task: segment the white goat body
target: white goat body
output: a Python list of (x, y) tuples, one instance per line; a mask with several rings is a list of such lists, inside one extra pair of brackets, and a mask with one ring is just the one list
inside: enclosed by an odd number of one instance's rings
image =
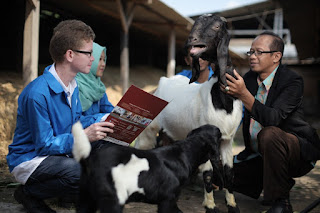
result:
[[(218, 83), (218, 78), (212, 78), (208, 81), (202, 84), (190, 83), (187, 77), (177, 75), (170, 78), (163, 77), (160, 79), (158, 87), (154, 95), (169, 102), (167, 106), (139, 136), (136, 141), (135, 147), (141, 149), (150, 149), (155, 147), (156, 143), (156, 134), (163, 128), (168, 136), (175, 140), (181, 140), (185, 138), (190, 131), (205, 124), (209, 124), (217, 126), (220, 130), (222, 135), (222, 141), (220, 147), (220, 151), (222, 164), (227, 166), (232, 169), (233, 167), (233, 160), (232, 145), (233, 139), (241, 121), (242, 115), (242, 102), (237, 99), (233, 99), (233, 109), (230, 114), (223, 109), (215, 109), (212, 102), (220, 100), (212, 100), (211, 90), (214, 84)], [(228, 189), (226, 192), (226, 200), (230, 212), (239, 212), (234, 196)], [(214, 202), (213, 193), (205, 189), (205, 198), (203, 204), (207, 209), (215, 209), (217, 208)], [(208, 161), (199, 167), (200, 171), (204, 172), (212, 170), (212, 164)]]
[(186, 76), (177, 75), (170, 78), (165, 77), (161, 77), (158, 87), (154, 94), (156, 96), (170, 102), (164, 109), (140, 135), (136, 141), (136, 147), (142, 149), (150, 149), (155, 147), (156, 141), (156, 134), (162, 127), (168, 136), (175, 140), (180, 140), (185, 138), (190, 131), (205, 124), (210, 124), (219, 127), (222, 134), (222, 139), (226, 141), (232, 140), (240, 123), (242, 115), (242, 102), (239, 100), (234, 100), (233, 105), (233, 110), (231, 114), (227, 114), (225, 110), (221, 109), (215, 109), (212, 104), (212, 100), (210, 92), (213, 84), (217, 83), (217, 78), (212, 78), (208, 81), (202, 84), (193, 83), (189, 84), (189, 80)]

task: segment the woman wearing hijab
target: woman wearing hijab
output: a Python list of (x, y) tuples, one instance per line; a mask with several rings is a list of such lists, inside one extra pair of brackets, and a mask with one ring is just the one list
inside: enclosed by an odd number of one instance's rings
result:
[(103, 75), (105, 69), (107, 56), (106, 55), (106, 47), (103, 47), (98, 44), (94, 42), (93, 45), (93, 50), (92, 54), (94, 58), (89, 74), (78, 73), (76, 77), (79, 89), (79, 94), (82, 107), (82, 111), (83, 115), (91, 115), (99, 113), (109, 113), (113, 110), (114, 106), (109, 102), (106, 92), (106, 88), (104, 84), (100, 79)]

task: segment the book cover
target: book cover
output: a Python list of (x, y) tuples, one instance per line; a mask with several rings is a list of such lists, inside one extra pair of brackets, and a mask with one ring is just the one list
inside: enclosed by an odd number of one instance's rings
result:
[(153, 95), (140, 89), (136, 86), (132, 85), (127, 91), (121, 99), (107, 118), (106, 121), (110, 122), (115, 124), (114, 131), (113, 133), (109, 133), (104, 140), (119, 144), (127, 146), (131, 144), (135, 139), (152, 121), (164, 108), (168, 103), (168, 102)]

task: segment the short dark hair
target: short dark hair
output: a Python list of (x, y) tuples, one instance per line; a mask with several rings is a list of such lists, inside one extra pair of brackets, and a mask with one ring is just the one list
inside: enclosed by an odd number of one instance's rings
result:
[(50, 41), (49, 50), (51, 56), (54, 62), (57, 63), (64, 61), (64, 55), (68, 49), (74, 50), (81, 48), (83, 44), (83, 41), (90, 41), (95, 39), (95, 34), (90, 26), (79, 20), (66, 20), (61, 22), (55, 27), (53, 31), (53, 35)]
[(283, 56), (284, 48), (284, 43), (282, 39), (281, 37), (280, 39), (280, 36), (270, 31), (266, 31), (264, 32), (263, 32), (257, 36), (257, 37), (265, 35), (268, 35), (273, 37), (273, 40), (271, 44), (270, 45), (270, 50), (273, 51), (278, 51), (282, 53), (282, 57)]

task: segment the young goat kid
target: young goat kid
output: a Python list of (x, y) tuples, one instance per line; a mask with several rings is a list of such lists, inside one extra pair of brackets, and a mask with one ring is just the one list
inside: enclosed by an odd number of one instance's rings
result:
[(179, 213), (183, 212), (177, 207), (177, 202), (182, 186), (187, 183), (192, 174), (196, 171), (199, 165), (210, 160), (216, 173), (219, 177), (222, 185), (222, 178), (219, 171), (220, 155), (219, 151), (220, 145), (221, 134), (219, 129), (212, 125), (204, 125), (190, 132), (185, 140), (177, 142), (173, 145), (150, 150), (140, 150), (130, 147), (114, 145), (94, 150), (90, 153), (91, 146), (83, 131), (83, 129), (79, 122), (73, 125), (72, 131), (74, 138), (73, 154), (76, 160), (80, 161), (82, 167), (82, 171), (80, 187), (80, 199), (77, 208), (77, 212), (95, 212), (100, 209), (100, 213), (118, 213), (122, 212), (124, 204), (131, 201), (142, 202), (157, 204), (159, 213)]

